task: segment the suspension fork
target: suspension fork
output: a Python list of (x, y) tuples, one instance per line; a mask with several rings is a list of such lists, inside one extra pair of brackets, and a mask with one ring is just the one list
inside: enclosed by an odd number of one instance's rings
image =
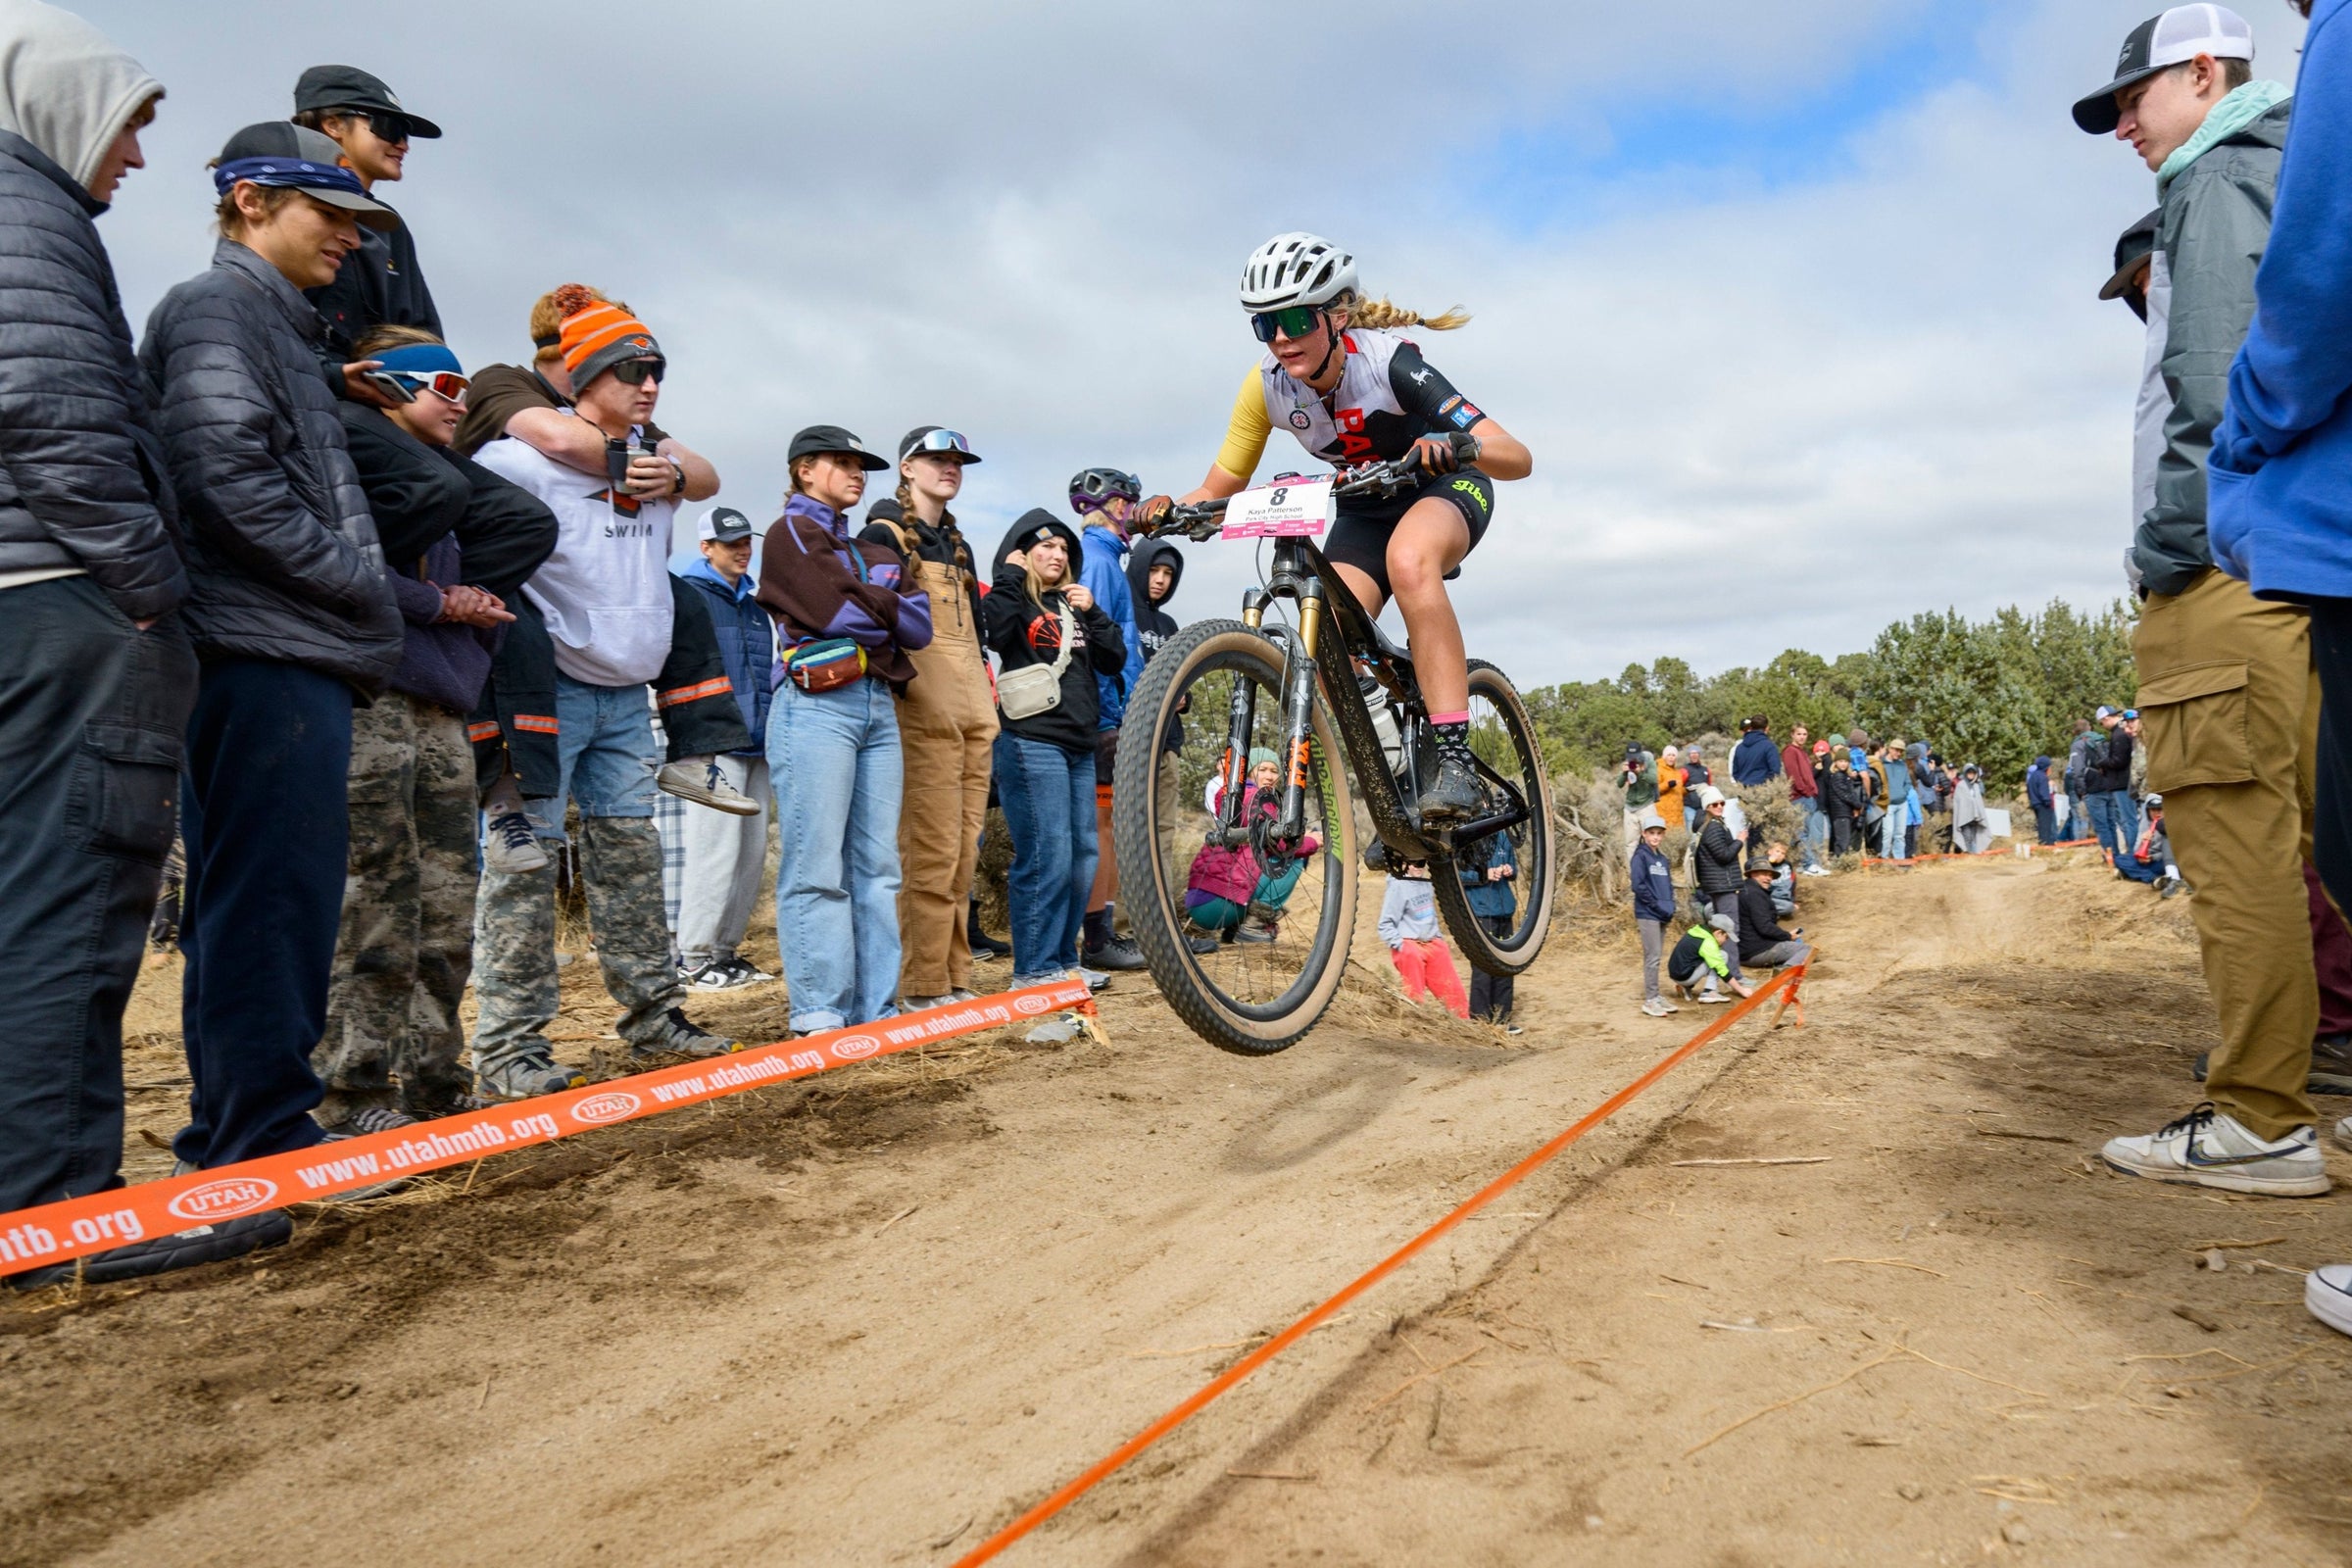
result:
[[(1247, 841), (1242, 825), (1244, 794), (1250, 772), (1248, 757), (1254, 726), (1257, 687), (1248, 678), (1236, 678), (1229, 701), (1227, 743), (1217, 770), (1221, 784), (1216, 841), (1229, 848)], [(1260, 628), (1270, 596), (1262, 589), (1250, 588), (1244, 597), (1243, 621), (1253, 631)]]
[(1318, 666), (1316, 652), (1325, 606), (1323, 584), (1311, 576), (1300, 585), (1298, 596), (1299, 625), (1293, 656), (1287, 663), (1283, 717), (1286, 756), (1281, 804), (1272, 831), (1279, 838), (1296, 841), (1305, 830), (1305, 806), (1311, 757), (1311, 709)]

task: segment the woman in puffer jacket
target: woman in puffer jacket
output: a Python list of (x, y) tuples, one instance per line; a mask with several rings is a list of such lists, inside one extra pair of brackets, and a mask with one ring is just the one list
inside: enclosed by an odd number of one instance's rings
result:
[[(1712, 785), (1701, 787), (1695, 797), (1702, 810), (1701, 826), (1693, 846), (1694, 884), (1701, 899), (1716, 912), (1737, 922), (1739, 892), (1743, 880), (1740, 844), (1725, 822), (1726, 797)], [(1736, 947), (1727, 947), (1730, 975), (1735, 982), (1742, 978)]]
[(301, 290), (326, 284), (359, 243), (357, 221), (387, 228), (398, 220), (366, 196), (327, 137), (279, 121), (250, 126), (231, 137), (214, 171), (220, 234), (209, 270), (171, 289), (152, 313), (139, 356), (184, 517), (191, 592), (182, 612), (203, 666), (186, 739), (183, 1037), (192, 1074), (189, 1125), (173, 1140), (179, 1161), (198, 1168), (309, 1148), (325, 1135), (310, 1114), (323, 1092), (309, 1056), (322, 1035), (346, 875), (348, 773), (355, 696), (371, 700), (397, 669), (403, 647), (402, 622), (368, 508), (318, 353), (324, 326)]
[[(1321, 842), (1311, 834), (1302, 838), (1298, 853), (1278, 872), (1265, 870), (1247, 842), (1231, 847), (1207, 843), (1196, 854), (1189, 872), (1185, 903), (1190, 926), (1185, 938), (1196, 954), (1213, 953), (1222, 941), (1267, 945), (1277, 940), (1280, 915), (1300, 880), (1305, 865), (1321, 850)], [(1279, 811), (1279, 761), (1271, 749), (1257, 748), (1250, 752), (1250, 777), (1245, 788), (1242, 819), (1246, 824), (1254, 816), (1274, 817)]]

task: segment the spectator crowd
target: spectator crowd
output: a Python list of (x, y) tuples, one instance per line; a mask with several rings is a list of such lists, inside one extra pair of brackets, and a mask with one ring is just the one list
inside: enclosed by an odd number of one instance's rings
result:
[[(210, 166), (217, 232), (209, 267), (168, 291), (134, 339), (98, 228), (166, 96), (164, 85), (85, 21), (39, 0), (0, 0), (0, 944), (24, 977), (0, 1003), (0, 1213), (121, 1184), (123, 1020), (151, 922), (184, 954), (181, 1019), (192, 1087), (173, 1170), (186, 1174), (581, 1084), (557, 1057), (559, 893), (578, 892), (630, 1064), (713, 1056), (738, 1046), (691, 1015), (691, 997), (772, 980), (743, 950), (774, 836), (777, 941), (794, 1036), (973, 999), (975, 958), (1009, 959), (1011, 988), (1146, 967), (1121, 919), (1107, 817), (1123, 707), (1147, 660), (1172, 637), (1181, 553), (1129, 535), (1142, 485), (1117, 467), (1087, 466), (1069, 484), (1070, 516), (1031, 510), (983, 562), (952, 511), (976, 451), (962, 432), (924, 422), (880, 452), (839, 424), (813, 423), (789, 441), (790, 494), (766, 529), (726, 505), (710, 459), (658, 421), (669, 368), (655, 325), (596, 287), (563, 282), (529, 304), (515, 363), (468, 367), (445, 339), (417, 238), (383, 194), (441, 128), (367, 70), (320, 65), (294, 82), (289, 115), (236, 129)], [(1269, 941), (1290, 889), (1239, 851), (1201, 852), (1186, 898), (1194, 943)], [(77, 1265), (94, 1282), (150, 1274), (283, 1242), (289, 1222), (270, 1211), (122, 1246)], [(1012, 839), (1008, 944), (981, 930), (974, 873), (992, 803)], [(701, 559), (673, 573), (672, 538), (689, 524)], [(1507, 1020), (1508, 992), (1481, 995), (1485, 1017)]]

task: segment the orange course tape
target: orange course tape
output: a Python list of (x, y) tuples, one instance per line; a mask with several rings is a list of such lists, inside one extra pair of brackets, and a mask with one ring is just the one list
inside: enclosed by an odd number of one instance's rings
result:
[(1549, 1142), (1542, 1146), (1467, 1200), (1244, 1358), (958, 1560), (953, 1568), (972, 1568), (993, 1559), (1302, 1338), (1439, 1239), (1529, 1176), (1659, 1081), (1667, 1072), (1721, 1035), (1778, 992), (1786, 992), (1781, 1010), (1795, 1004), (1805, 964), (1783, 971)]
[(1071, 979), (853, 1027), (827, 1031), (420, 1124), (0, 1214), (0, 1273), (52, 1263), (205, 1224), (318, 1200), (395, 1177), (418, 1174), (796, 1079), (1072, 1006), (1093, 1007), (1085, 984)]

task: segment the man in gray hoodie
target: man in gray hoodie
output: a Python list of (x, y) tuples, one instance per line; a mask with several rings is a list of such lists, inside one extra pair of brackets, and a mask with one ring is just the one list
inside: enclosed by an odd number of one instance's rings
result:
[[(94, 226), (126, 171), (143, 167), (139, 138), (165, 89), (153, 76), (80, 19), (36, 0), (0, 0), (0, 955), (11, 980), (0, 992), (0, 1212), (118, 1187), (123, 1116), (121, 1023), (172, 835), (175, 782), (198, 671), (177, 609), (189, 586), (176, 544), (176, 514), (108, 256)], [(285, 1217), (271, 1213), (118, 1249), (87, 1259), (88, 1278), (120, 1278), (238, 1253), (287, 1236)], [(0, 1248), (0, 1273), (21, 1288), (60, 1276), (37, 1252), (37, 1227), (11, 1233), (33, 1243)]]
[(2289, 112), (2286, 87), (2253, 78), (2253, 32), (2243, 18), (2220, 4), (2178, 5), (2145, 22), (2126, 39), (2114, 80), (2074, 105), (2081, 129), (2128, 141), (2156, 177), (2161, 202), (2147, 290), (2150, 331), (2164, 334), (2149, 356), (2169, 396), (2150, 505), (2138, 520), (2129, 567), (2143, 604), (2133, 645), (2152, 789), (2165, 798), (2181, 872), (2197, 890), (2191, 905), (2222, 1038), (2207, 1070), (2207, 1103), (2150, 1135), (2113, 1139), (2103, 1151), (2109, 1165), (2132, 1174), (2274, 1196), (2304, 1196), (2328, 1190), (2306, 1086), (2319, 1008), (2303, 865), (2310, 842), (2319, 696), (2310, 662), (2307, 614), (2300, 607), (2256, 601), (2244, 585), (2215, 570), (2207, 540), (2205, 460), (2224, 408), (2229, 368), (2253, 317), (2255, 273), (2265, 248)]

